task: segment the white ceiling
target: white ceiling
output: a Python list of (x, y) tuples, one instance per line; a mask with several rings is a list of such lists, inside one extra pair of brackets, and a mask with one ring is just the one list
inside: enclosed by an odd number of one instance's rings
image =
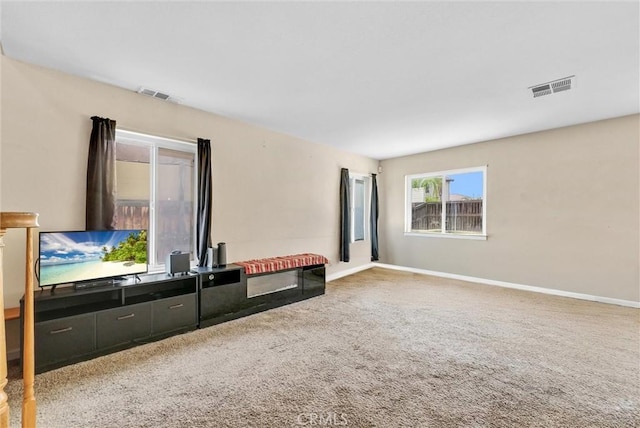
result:
[[(387, 158), (636, 113), (640, 112), (640, 11), (638, 2), (255, 2), (2, 2), (1, 42), (6, 56), (134, 90), (146, 87), (178, 97), (183, 104), (378, 159)], [(575, 89), (534, 99), (528, 87), (575, 74)]]

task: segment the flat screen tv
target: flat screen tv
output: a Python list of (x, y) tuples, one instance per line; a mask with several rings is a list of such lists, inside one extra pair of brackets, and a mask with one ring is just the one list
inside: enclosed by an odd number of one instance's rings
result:
[(100, 280), (114, 279), (128, 275), (135, 275), (147, 272), (147, 230), (130, 230), (86, 231), (39, 232), (39, 283), (41, 287), (72, 283), (77, 284)]

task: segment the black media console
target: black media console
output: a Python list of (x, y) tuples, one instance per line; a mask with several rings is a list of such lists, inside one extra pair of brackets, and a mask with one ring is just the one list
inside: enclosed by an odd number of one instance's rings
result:
[[(163, 274), (142, 275), (139, 281), (132, 279), (117, 284), (87, 288), (61, 287), (52, 291), (48, 288), (35, 292), (35, 357), (36, 373), (42, 372), (195, 329), (208, 326), (323, 294), (325, 290), (325, 265), (307, 266), (268, 274), (246, 275), (242, 266), (228, 265), (222, 268), (199, 268), (193, 273), (173, 277)], [(25, 309), (21, 300), (21, 319)]]
[[(268, 273), (247, 275), (241, 266), (233, 265), (228, 265), (223, 268), (197, 268), (200, 279), (200, 296), (199, 327), (205, 327), (295, 302), (323, 294), (325, 290), (325, 265), (308, 266)], [(258, 293), (251, 292), (253, 289), (262, 291)]]
[[(165, 273), (141, 276), (141, 281), (132, 280), (114, 285), (82, 289), (71, 287), (61, 287), (52, 292), (48, 289), (35, 292), (35, 366), (38, 373), (133, 346), (197, 328), (198, 276), (190, 275), (169, 278)], [(24, 310), (21, 300), (21, 318)]]

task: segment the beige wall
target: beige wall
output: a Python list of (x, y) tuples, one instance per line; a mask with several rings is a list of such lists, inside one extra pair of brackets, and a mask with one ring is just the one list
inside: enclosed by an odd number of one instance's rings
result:
[[(381, 206), (380, 229), (381, 261), (398, 265), (634, 301), (639, 301), (640, 256), (639, 115), (382, 161), (383, 173), (378, 176)], [(83, 230), (87, 148), (93, 114), (117, 120), (119, 128), (193, 141), (199, 136), (212, 139), (214, 189), (213, 242), (227, 241), (230, 261), (300, 252), (316, 252), (330, 257), (329, 275), (370, 263), (369, 242), (353, 243), (351, 264), (338, 263), (339, 170), (342, 166), (359, 173), (376, 172), (377, 161), (186, 107), (163, 102), (111, 86), (36, 67), (1, 57), (0, 207), (6, 211), (38, 211), (42, 230)], [(476, 166), (488, 164), (488, 241), (404, 237), (404, 175)], [(5, 240), (5, 306), (17, 306), (24, 282), (24, 232), (9, 231)]]
[[(338, 263), (339, 176), (341, 166), (360, 172), (376, 172), (377, 161), (200, 111), (150, 98), (126, 90), (26, 64), (2, 56), (2, 156), (1, 160), (2, 208), (7, 211), (31, 211), (40, 213), (41, 230), (76, 230), (84, 228), (85, 192), (87, 149), (93, 115), (116, 119), (118, 128), (191, 141), (199, 137), (212, 140), (213, 204), (213, 243), (226, 241), (228, 259), (233, 261), (303, 252), (321, 253), (330, 259), (329, 274), (370, 262), (370, 251), (367, 245), (354, 246), (352, 263)], [(24, 271), (24, 235), (13, 231), (7, 235), (5, 254), (5, 306), (16, 306), (22, 294)]]
[[(640, 301), (639, 178), (640, 115), (619, 118), (383, 161), (381, 212), (384, 223), (380, 240), (382, 262), (404, 266), (632, 301)], [(480, 241), (404, 236), (404, 175), (471, 167), (487, 165), (487, 218), (488, 240)]]
[[(5, 349), (14, 354), (14, 357), (17, 357), (20, 345), (20, 320), (10, 320), (5, 322), (5, 334), (6, 342)], [(0, 159), (2, 161), (2, 115), (4, 99), (3, 85), (0, 83)], [(0, 211), (3, 212), (2, 198), (3, 166), (3, 162), (0, 161)], [(0, 301), (6, 302), (5, 306), (10, 307), (17, 306), (15, 299), (11, 298), (7, 301), (7, 292), (5, 291)], [(2, 271), (11, 270), (11, 266), (5, 261), (0, 267), (0, 277), (4, 276)], [(6, 238), (0, 238), (0, 258), (5, 254), (3, 245)], [(2, 83), (2, 72), (4, 62), (0, 60), (0, 81)], [(7, 287), (5, 280), (3, 288)], [(2, 50), (0, 43), (0, 54)]]

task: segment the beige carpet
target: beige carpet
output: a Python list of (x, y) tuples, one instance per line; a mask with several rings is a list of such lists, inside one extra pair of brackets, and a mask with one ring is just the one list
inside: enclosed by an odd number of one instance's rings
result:
[[(632, 427), (640, 425), (640, 367), (639, 310), (380, 269), (374, 269), (328, 283), (327, 295), (35, 376), (40, 427), (282, 427), (313, 426), (386, 427)], [(7, 388), (12, 409), (11, 426), (19, 426), (21, 380), (11, 378)]]

